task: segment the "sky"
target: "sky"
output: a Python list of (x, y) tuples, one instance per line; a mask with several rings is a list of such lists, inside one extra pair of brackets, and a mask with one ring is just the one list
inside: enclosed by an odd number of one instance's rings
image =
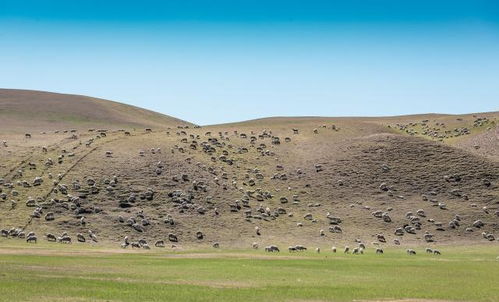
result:
[(150, 109), (203, 125), (237, 121), (272, 116), (378, 116), (423, 113), (467, 113), (499, 110), (499, 1), (395, 0), (305, 1), (241, 0), (121, 1), (109, 0), (0, 0), (0, 87), (39, 90), (86, 95), (114, 100)]

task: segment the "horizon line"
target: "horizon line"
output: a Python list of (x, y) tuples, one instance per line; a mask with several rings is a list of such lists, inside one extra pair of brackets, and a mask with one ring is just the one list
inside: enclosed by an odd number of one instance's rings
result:
[(74, 96), (95, 99), (102, 101), (112, 102), (147, 110), (156, 113), (171, 117), (197, 126), (201, 126), (205, 127), (212, 126), (226, 125), (251, 122), (262, 120), (291, 118), (300, 119), (329, 119), (333, 118), (344, 119), (348, 118), (355, 119), (367, 119), (386, 118), (409, 117), (413, 117), (426, 115), (439, 116), (448, 116), (471, 115), (482, 114), (499, 113), (499, 108), (488, 111), (474, 112), (449, 113), (437, 112), (429, 112), (407, 113), (396, 115), (343, 115), (333, 116), (311, 115), (273, 115), (253, 118), (235, 121), (230, 121), (212, 124), (197, 124), (196, 122), (188, 120), (162, 112), (117, 100), (113, 100), (105, 97), (95, 96), (91, 96), (83, 94), (75, 93), (58, 92), (35, 89), (11, 88), (0, 87), (0, 91), (5, 90), (30, 92), (34, 92), (63, 95)]

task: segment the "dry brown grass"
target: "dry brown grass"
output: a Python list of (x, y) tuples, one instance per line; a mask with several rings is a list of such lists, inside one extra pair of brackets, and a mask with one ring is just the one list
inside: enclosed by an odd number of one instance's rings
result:
[(135, 128), (156, 127), (165, 128), (183, 124), (188, 125), (192, 124), (176, 118), (150, 111), (145, 109), (111, 101), (83, 96), (26, 90), (0, 89), (0, 133), (31, 131), (36, 134), (41, 131), (77, 129), (84, 130), (88, 128), (109, 128), (113, 129), (124, 128)]
[[(37, 119), (31, 124), (14, 114), (5, 114), (14, 121), (10, 125), (16, 130), (16, 123), (33, 132), (33, 138), (29, 139), (12, 130), (0, 137), (9, 142), (9, 147), (0, 147), (0, 176), (9, 181), (33, 180), (37, 175), (44, 178), (43, 186), (28, 188), (16, 186), (19, 195), (0, 202), (0, 228), (23, 227), (38, 234), (68, 232), (72, 235), (94, 231), (98, 236), (100, 244), (116, 244), (124, 235), (151, 240), (164, 239), (170, 232), (179, 235), (178, 248), (206, 248), (219, 241), (223, 247), (249, 247), (254, 240), (261, 246), (276, 243), (281, 245), (304, 244), (328, 249), (332, 246), (354, 245), (353, 240), (359, 238), (370, 245), (376, 233), (384, 233), (391, 244), (395, 228), (408, 223), (405, 212), (424, 209), (427, 215), (422, 221), (422, 229), (415, 235), (406, 235), (401, 238), (403, 245), (427, 245), (421, 238), (424, 231), (436, 233), (437, 245), (482, 242), (481, 229), (469, 234), (463, 230), (478, 218), (486, 223), (485, 231), (497, 232), (497, 218), (492, 215), (497, 210), (499, 169), (495, 139), (483, 140), (481, 136), (490, 136), (498, 130), (476, 129), (469, 135), (441, 143), (421, 137), (406, 135), (386, 126), (429, 119), (431, 123), (444, 122), (451, 127), (472, 127), (473, 116), (430, 115), (378, 118), (274, 118), (185, 130), (189, 136), (177, 135), (176, 120), (156, 115), (157, 119), (149, 119), (151, 113), (137, 114), (134, 108), (83, 97), (77, 97), (69, 103), (65, 96), (34, 92), (2, 91), (4, 99), (15, 99), (8, 93), (19, 95), (18, 99), (27, 102), (22, 108), (32, 108), (35, 102), (44, 102), (50, 110), (60, 110), (61, 115), (79, 112), (83, 116), (93, 116), (90, 124), (105, 119), (113, 125), (156, 125), (160, 128), (172, 127), (168, 136), (163, 129), (149, 133), (129, 126), (130, 136), (118, 131), (110, 131), (106, 137), (97, 139), (91, 147), (85, 147), (85, 141), (96, 136), (95, 132), (79, 131), (77, 140), (69, 139), (69, 133), (38, 134), (38, 130), (49, 125)], [(69, 185), (77, 179), (85, 189), (87, 177), (97, 180), (100, 192), (81, 200), (80, 206), (88, 209), (86, 226), (79, 225), (79, 217), (60, 203), (50, 203), (53, 198), (64, 200), (68, 197), (55, 192), (47, 173), (64, 175), (61, 183)], [(261, 202), (251, 199), (250, 206), (254, 214), (259, 205), (273, 209), (284, 207), (288, 213), (273, 220), (244, 219), (243, 209), (236, 213), (230, 211), (229, 204), (243, 197), (246, 191), (257, 188), (271, 192), (275, 197)], [(264, 157), (247, 140), (235, 135), (234, 130), (250, 135), (262, 133), (265, 128), (281, 138), (281, 145), (272, 145), (269, 138), (257, 140), (256, 145), (263, 143), (276, 154)], [(218, 147), (213, 157), (199, 150), (191, 150), (188, 145), (194, 140), (199, 143), (208, 141), (207, 130), (216, 138), (219, 131), (228, 133), (227, 140), (220, 140), (226, 146)], [(206, 207), (207, 213), (201, 216), (194, 208), (182, 209), (172, 202), (167, 193), (177, 190), (192, 191), (194, 205)], [(34, 208), (27, 208), (24, 203), (29, 196), (44, 198), (44, 212), (55, 212), (55, 221), (28, 218)], [(135, 215), (142, 210), (151, 223), (144, 233), (138, 233), (125, 224), (117, 222), (119, 215), (127, 218)], [(155, 191), (154, 201), (139, 200), (132, 208), (119, 208), (119, 199), (132, 193), (139, 194), (150, 187)], [(342, 217), (343, 234), (329, 233), (326, 212)], [(447, 204), (448, 210), (442, 210), (421, 199), (421, 194), (434, 190), (436, 199)], [(265, 177), (253, 186), (246, 185), (245, 173), (257, 167)], [(389, 209), (393, 222), (386, 223), (372, 216), (371, 211)], [(120, 181), (112, 193), (107, 193), (104, 181), (116, 175)], [(456, 213), (463, 217), (462, 226), (455, 230), (446, 226)], [(46, 168), (43, 163), (50, 157), (55, 160), (62, 154), (66, 155), (62, 163)], [(234, 165), (228, 165), (218, 160), (224, 149), (234, 161)], [(207, 191), (193, 191), (193, 180), (207, 183)], [(393, 197), (378, 189), (382, 181), (393, 187)], [(272, 180), (271, 176), (276, 172), (288, 174), (288, 181)], [(449, 190), (460, 188), (469, 200), (453, 196)], [(438, 232), (428, 218), (444, 224), (446, 231)], [(160, 160), (165, 166), (162, 175), (156, 175), (153, 170)], [(446, 182), (443, 176), (460, 175), (461, 182)], [(177, 221), (173, 227), (162, 221), (169, 213)], [(188, 173), (190, 181), (172, 181), (173, 177)], [(482, 149), (468, 148), (475, 140), (481, 140)], [(205, 240), (194, 239), (196, 231), (205, 232)], [(317, 163), (323, 164), (324, 171), (317, 173), (313, 167)], [(237, 154), (237, 147), (248, 147), (249, 153)], [(311, 222), (302, 218), (310, 212), (317, 221)], [(11, 198), (18, 200), (17, 209), (10, 209)], [(184, 147), (185, 153), (169, 151), (176, 146)], [(492, 183), (491, 187), (485, 187), (481, 181), (487, 177)], [(37, 170), (28, 170), (28, 162), (37, 163)], [(278, 199), (284, 195), (291, 201), (282, 205)], [(151, 154), (150, 148), (162, 148), (161, 154)], [(260, 226), (263, 235), (255, 235), (254, 226)], [(292, 205), (292, 197), (297, 194), (301, 202)], [(496, 121), (498, 113), (483, 114)], [(50, 147), (47, 154), (41, 153), (41, 145)], [(390, 171), (382, 172), (382, 165), (390, 165)], [(114, 152), (111, 158), (104, 156), (107, 150)], [(482, 206), (489, 207), (490, 214), (483, 213)], [(300, 134), (294, 135), (291, 128), (299, 128)], [(284, 171), (276, 171), (277, 164), (284, 166)], [(228, 180), (220, 179), (223, 172), (227, 173)], [(326, 236), (318, 236), (321, 229), (326, 230)], [(284, 137), (290, 137), (292, 142), (284, 143)], [(213, 214), (215, 206), (220, 211), (220, 215)], [(330, 130), (333, 123), (340, 131)], [(139, 150), (145, 150), (145, 156), (139, 156)], [(15, 174), (19, 169), (24, 170), (21, 176)], [(296, 173), (297, 168), (303, 170), (302, 176)], [(231, 185), (232, 180), (237, 180), (237, 187)], [(480, 150), (489, 150), (485, 157)], [(217, 175), (207, 171), (210, 166)], [(61, 119), (61, 125), (70, 126)], [(80, 193), (70, 189), (70, 194)], [(199, 136), (192, 140), (189, 135)], [(181, 142), (185, 137), (189, 143)]]

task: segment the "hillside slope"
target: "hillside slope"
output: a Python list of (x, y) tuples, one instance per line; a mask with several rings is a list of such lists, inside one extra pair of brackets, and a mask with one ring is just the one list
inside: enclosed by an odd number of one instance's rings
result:
[[(89, 230), (98, 237), (98, 244), (118, 244), (126, 235), (132, 240), (145, 239), (151, 242), (163, 240), (182, 247), (205, 247), (217, 242), (224, 247), (249, 247), (254, 241), (260, 245), (277, 244), (281, 245), (302, 244), (326, 247), (333, 245), (355, 245), (355, 239), (365, 243), (378, 242), (377, 234), (385, 234), (386, 244), (419, 245), (434, 245), (490, 241), (483, 238), (482, 232), (498, 237), (499, 225), (499, 162), (436, 140), (399, 132), (378, 121), (358, 119), (335, 119), (312, 119), (296, 121), (227, 125), (160, 131), (130, 130), (129, 136), (121, 131), (109, 131), (106, 135), (84, 131), (72, 140), (66, 134), (36, 135), (29, 140), (20, 135), (18, 140), (0, 149), (5, 159), (0, 168), (3, 185), (4, 201), (0, 203), (0, 228), (33, 231), (43, 238), (46, 233), (61, 234), (66, 231), (74, 239), (79, 232), (89, 241)], [(426, 233), (434, 235), (429, 243)], [(41, 183), (34, 181), (39, 176)]]
[(176, 118), (133, 106), (106, 100), (84, 96), (37, 91), (8, 89), (0, 89), (0, 132), (15, 131), (19, 132), (36, 130), (43, 131), (51, 130), (84, 129), (95, 127), (100, 127), (116, 129), (121, 128), (139, 128), (150, 127), (161, 128), (174, 127), (178, 125), (192, 125)]
[[(444, 115), (420, 115), (379, 118), (274, 118), (205, 127), (174, 127), (178, 120), (143, 110), (114, 103), (84, 98), (73, 103), (65, 101), (63, 96), (51, 108), (62, 112), (42, 111), (46, 115), (85, 117), (84, 127), (99, 128), (106, 118), (112, 121), (111, 126), (133, 124), (107, 131), (34, 132), (52, 123), (44, 118), (27, 122), (25, 116), (2, 112), (17, 124), (32, 132), (30, 139), (12, 130), (0, 135), (0, 158), (0, 228), (10, 233), (5, 240), (18, 239), (16, 232), (35, 232), (42, 241), (48, 232), (61, 237), (65, 232), (75, 241), (78, 233), (88, 243), (117, 246), (126, 235), (132, 242), (143, 238), (151, 244), (160, 239), (180, 247), (206, 247), (218, 243), (223, 247), (250, 247), (254, 241), (261, 246), (272, 244), (285, 245), (300, 244), (324, 247), (364, 244), (423, 246), (477, 242), (497, 245), (499, 237), (499, 167), (497, 143), (498, 115), (494, 113), (456, 116)], [(144, 131), (149, 114), (159, 119), (151, 131)], [(90, 103), (101, 109), (76, 114)], [(77, 109), (56, 104), (76, 104)], [(95, 234), (97, 242), (90, 240)]]

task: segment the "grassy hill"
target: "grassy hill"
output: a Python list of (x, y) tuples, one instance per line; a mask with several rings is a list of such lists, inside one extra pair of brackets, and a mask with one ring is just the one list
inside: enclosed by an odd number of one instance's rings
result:
[(92, 127), (125, 128), (141, 128), (148, 127), (163, 128), (181, 125), (190, 125), (190, 123), (165, 115), (144, 109), (116, 102), (86, 96), (54, 93), (39, 91), (7, 89), (0, 89), (0, 132), (12, 131), (41, 130), (39, 131), (70, 129), (84, 129)]
[[(23, 112), (14, 114), (3, 112), (10, 120), (11, 129), (35, 130), (50, 126), (49, 115), (85, 117), (85, 122), (75, 122), (70, 125), (82, 125), (85, 130), (75, 133), (33, 132), (32, 139), (14, 131), (1, 135), (0, 140), (6, 140), (6, 146), (0, 146), (0, 175), (4, 197), (0, 202), (0, 228), (36, 232), (43, 241), (46, 233), (61, 234), (66, 231), (73, 239), (80, 232), (89, 243), (89, 230), (96, 234), (99, 244), (116, 246), (127, 236), (134, 241), (143, 238), (153, 244), (157, 239), (182, 247), (205, 248), (219, 242), (222, 247), (250, 247), (254, 241), (261, 246), (303, 244), (323, 247), (364, 244), (394, 245), (396, 238), (404, 246), (433, 246), (473, 243), (495, 244), (483, 238), (482, 232), (499, 237), (499, 166), (496, 136), (498, 113), (461, 115), (423, 115), (375, 118), (274, 118), (199, 128), (163, 129), (182, 121), (133, 107), (82, 97), (73, 103), (64, 101), (64, 95), (58, 95), (60, 105), (50, 105), (51, 111), (42, 111), (44, 118), (27, 122)], [(108, 131), (106, 135), (85, 129), (102, 127), (105, 122), (128, 131)], [(433, 234), (433, 243), (425, 239), (425, 233)], [(378, 240), (377, 233), (386, 236), (386, 243)], [(41, 93), (49, 103), (53, 94)], [(145, 132), (143, 126), (153, 126), (153, 132)], [(99, 106), (100, 110), (90, 110), (88, 104)], [(389, 215), (389, 222), (376, 216)], [(44, 181), (34, 186), (37, 176)], [(479, 220), (485, 225), (478, 227), (473, 224)], [(26, 97), (25, 102), (37, 102)], [(403, 234), (394, 234), (400, 228)]]

